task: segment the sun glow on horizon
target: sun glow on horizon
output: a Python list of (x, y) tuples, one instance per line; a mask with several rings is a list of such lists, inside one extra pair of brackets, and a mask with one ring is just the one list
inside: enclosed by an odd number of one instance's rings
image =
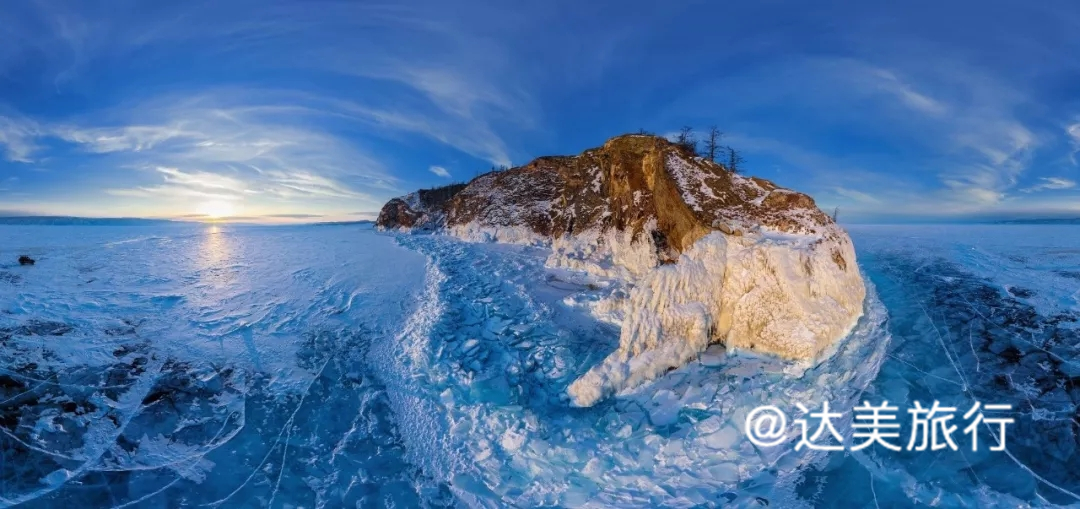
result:
[(236, 209), (232, 202), (217, 200), (213, 201), (205, 202), (199, 205), (196, 211), (199, 214), (211, 219), (218, 219), (236, 215)]

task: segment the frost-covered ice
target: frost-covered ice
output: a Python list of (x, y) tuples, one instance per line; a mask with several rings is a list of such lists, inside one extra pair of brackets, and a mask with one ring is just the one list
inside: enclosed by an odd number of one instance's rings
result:
[(967, 409), (974, 402), (1012, 404), (1016, 421), (1007, 431), (1008, 453), (953, 451), (897, 453), (871, 448), (868, 454), (836, 455), (825, 468), (807, 472), (803, 493), (821, 505), (839, 507), (900, 504), (945, 507), (1012, 507), (1080, 504), (1080, 406), (1080, 230), (1073, 226), (956, 225), (950, 226), (921, 225), (917, 226), (856, 226), (850, 228), (861, 261), (889, 309), (892, 340), (886, 361), (865, 397), (874, 405), (884, 400), (905, 409), (915, 401), (939, 400), (943, 404)]
[[(605, 298), (620, 290), (613, 276), (548, 265), (550, 250), (518, 245), (473, 244), (438, 235), (387, 235), (352, 226), (262, 227), (47, 227), (0, 227), (0, 505), (117, 507), (208, 506), (332, 507), (500, 506), (845, 507), (970, 507), (1077, 503), (1077, 328), (1080, 237), (1067, 227), (854, 227), (853, 238), (870, 285), (862, 319), (821, 364), (808, 366), (711, 346), (688, 364), (584, 409), (571, 406), (567, 386), (618, 348), (620, 327), (598, 318)], [(1018, 407), (1017, 423), (1009, 431), (1009, 454), (942, 451), (919, 453), (794, 453), (789, 446), (758, 450), (740, 431), (746, 412), (763, 403), (791, 409), (795, 402), (849, 409), (864, 398), (904, 406), (934, 398), (959, 406), (973, 398)], [(33, 268), (12, 263), (22, 251), (40, 260)]]
[[(643, 274), (630, 282), (626, 293), (618, 288), (592, 308), (621, 326), (619, 348), (568, 388), (575, 404), (587, 407), (610, 393), (635, 387), (693, 359), (717, 338), (730, 352), (742, 349), (766, 353), (813, 364), (851, 331), (863, 313), (865, 287), (856, 267), (839, 266), (833, 253), (844, 252), (847, 259), (855, 259), (851, 243), (844, 239), (821, 240), (817, 237), (768, 233), (755, 233), (737, 236), (714, 232), (702, 238), (679, 257), (678, 263), (646, 268), (618, 252), (614, 256), (616, 268), (630, 267)], [(580, 256), (568, 256), (563, 246), (557, 246), (552, 265), (573, 267)], [(610, 240), (604, 246), (627, 246)], [(639, 254), (632, 245), (621, 249)]]
[[(0, 354), (0, 506), (24, 503), (28, 506), (292, 506), (317, 507), (449, 504), (451, 493), (404, 459), (404, 443), (390, 412), (387, 390), (368, 361), (370, 345), (393, 338), (423, 292), (424, 258), (397, 246), (393, 240), (353, 227), (210, 227), (2, 226), (0, 234)], [(28, 253), (39, 261), (32, 268), (14, 265), (16, 253)]]

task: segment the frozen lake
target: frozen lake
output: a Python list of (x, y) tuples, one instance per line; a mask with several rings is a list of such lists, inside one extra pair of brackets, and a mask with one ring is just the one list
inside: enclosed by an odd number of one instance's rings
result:
[[(827, 361), (806, 370), (780, 361), (711, 349), (694, 363), (588, 409), (572, 408), (565, 395), (566, 386), (616, 347), (619, 331), (576, 306), (604, 284), (546, 270), (544, 250), (519, 246), (468, 244), (444, 237), (386, 235), (361, 226), (0, 226), (0, 506), (186, 507), (645, 506), (905, 506), (974, 507), (1080, 503), (1080, 413), (1080, 228), (1067, 226), (855, 226), (850, 228), (862, 268), (873, 284), (863, 320)], [(741, 432), (746, 413), (758, 405), (829, 404), (846, 412), (863, 399), (910, 408), (913, 401), (935, 401), (966, 409), (974, 401), (1012, 404), (1016, 421), (1009, 429), (1008, 451), (891, 451), (880, 448), (829, 453), (756, 448)], [(20, 253), (39, 259), (31, 268), (14, 263)]]

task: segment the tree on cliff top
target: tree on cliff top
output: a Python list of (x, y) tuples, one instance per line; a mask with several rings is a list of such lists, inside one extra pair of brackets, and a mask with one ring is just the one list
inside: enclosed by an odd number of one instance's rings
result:
[(683, 148), (692, 154), (697, 154), (697, 142), (691, 126), (684, 126), (676, 136), (675, 144)]
[(728, 160), (725, 166), (730, 171), (734, 173), (738, 173), (742, 170), (742, 165), (745, 161), (741, 154), (730, 146), (726, 148)]
[(710, 127), (705, 143), (705, 156), (711, 161), (716, 162), (718, 151), (723, 149), (719, 146), (719, 142), (723, 135), (715, 125)]

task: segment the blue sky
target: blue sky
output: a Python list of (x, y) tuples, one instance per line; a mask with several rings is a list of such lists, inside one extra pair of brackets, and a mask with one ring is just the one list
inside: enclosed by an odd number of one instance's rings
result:
[(283, 220), (363, 218), (389, 198), (415, 189), (469, 178), (495, 165), (520, 165), (539, 155), (577, 153), (617, 134), (643, 129), (668, 134), (683, 126), (720, 126), (728, 143), (744, 152), (746, 171), (813, 195), (824, 209), (839, 206), (847, 219), (868, 221), (1080, 215), (1080, 6), (1073, 1), (721, 2), (438, 1), (418, 2), (235, 1), (34, 1), (0, 3), (0, 213), (173, 217), (216, 214)]

